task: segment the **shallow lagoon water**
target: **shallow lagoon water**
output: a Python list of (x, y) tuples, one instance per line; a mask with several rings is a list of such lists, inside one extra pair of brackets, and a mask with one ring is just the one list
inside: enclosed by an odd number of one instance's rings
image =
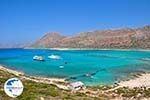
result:
[[(112, 84), (119, 80), (122, 80), (134, 73), (141, 72), (150, 71), (150, 61), (145, 61), (141, 59), (144, 58), (150, 58), (150, 52), (146, 51), (125, 51), (105, 50), (72, 50), (60, 51), (56, 50), (36, 49), (0, 49), (0, 64), (6, 65), (9, 68), (24, 72), (28, 75), (38, 76), (49, 77), (54, 77), (65, 78), (69, 81), (78, 81), (78, 80), (83, 82), (87, 85)], [(37, 61), (36, 61), (32, 59), (34, 55), (39, 55), (44, 57), (45, 58), (45, 62)], [(57, 60), (49, 59), (48, 60), (48, 56), (53, 54), (61, 56), (62, 59)], [(62, 68), (58, 67), (60, 66), (65, 66)]]

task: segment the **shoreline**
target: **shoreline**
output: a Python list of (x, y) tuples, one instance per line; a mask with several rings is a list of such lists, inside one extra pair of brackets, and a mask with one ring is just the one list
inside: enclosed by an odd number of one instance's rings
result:
[(150, 49), (112, 49), (114, 48), (110, 49), (112, 48), (109, 49), (105, 48), (107, 49), (95, 48), (32, 48), (27, 47), (23, 48), (0, 48), (1, 49), (37, 49), (50, 50), (54, 50), (63, 51), (76, 50), (106, 50), (110, 51), (108, 50), (117, 51), (139, 51), (150, 52)]
[[(50, 78), (42, 77), (38, 76), (40, 77), (36, 76), (31, 76), (27, 75), (22, 72), (7, 68), (6, 66), (0, 64), (0, 70), (10, 73), (21, 79), (29, 80), (39, 83), (43, 83), (55, 85), (59, 88), (61, 89), (68, 90), (68, 89), (69, 88), (64, 85), (63, 84), (67, 84), (67, 80), (66, 82), (64, 78)], [(58, 84), (61, 83), (62, 83), (62, 84)]]
[(0, 63), (0, 70), (5, 71), (9, 73), (14, 74), (15, 76), (19, 76), (22, 75), (20, 76), (25, 75), (23, 72), (14, 70), (12, 69), (7, 68), (5, 65), (1, 65)]
[[(10, 69), (5, 66), (0, 64), (0, 70), (5, 71), (9, 73), (14, 74), (16, 76), (21, 78), (22, 79), (31, 80), (37, 82), (51, 84), (55, 85), (60, 88), (68, 90), (66, 89), (68, 88), (63, 84), (65, 84), (69, 83), (64, 79), (66, 78), (50, 78), (34, 76), (27, 75), (22, 72)], [(116, 82), (117, 86), (114, 85), (116, 84), (110, 85), (115, 87), (113, 88), (116, 89), (122, 87), (127, 87), (131, 88), (138, 87), (146, 87), (150, 88), (150, 73), (139, 73), (137, 74), (136, 74), (134, 78), (129, 78), (129, 79)], [(64, 83), (62, 84), (64, 85), (60, 84), (58, 83)]]
[(107, 50), (120, 51), (143, 51), (150, 52), (150, 49), (102, 49), (96, 48), (98, 49), (92, 48), (21, 48), (24, 49), (39, 49), (52, 50), (66, 51), (73, 50)]
[(133, 78), (127, 80), (121, 81), (117, 83), (118, 85), (118, 87), (127, 87), (131, 88), (140, 87), (145, 87), (150, 88), (150, 73), (140, 73), (142, 74), (138, 74)]
[(41, 78), (45, 79), (49, 79), (53, 81), (58, 81), (65, 82), (65, 78), (55, 78), (51, 77), (47, 78), (48, 77), (35, 76), (26, 75), (26, 74), (20, 71), (18, 71), (8, 68), (4, 65), (1, 65), (0, 63), (0, 69), (4, 71), (6, 71), (17, 76), (27, 76), (32, 78), (36, 78), (40, 79), (38, 78), (43, 79)]

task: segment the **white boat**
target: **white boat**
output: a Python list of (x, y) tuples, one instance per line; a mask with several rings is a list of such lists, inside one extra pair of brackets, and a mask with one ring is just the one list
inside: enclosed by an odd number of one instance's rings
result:
[(57, 55), (51, 55), (49, 56), (48, 57), (48, 58), (53, 59), (61, 59), (61, 57)]
[(59, 66), (60, 69), (61, 67), (61, 69), (65, 67), (63, 66)]
[(44, 58), (41, 56), (35, 56), (34, 55), (33, 60), (44, 61)]

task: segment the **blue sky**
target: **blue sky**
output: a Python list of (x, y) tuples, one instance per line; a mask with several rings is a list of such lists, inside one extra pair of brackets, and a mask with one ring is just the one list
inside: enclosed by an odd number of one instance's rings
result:
[(74, 35), (80, 32), (88, 31), (92, 31), (100, 29), (116, 28), (129, 27), (140, 27), (145, 25), (150, 24), (150, 0), (0, 0), (0, 40), (1, 38), (0, 44), (7, 44), (26, 43), (30, 42), (30, 43), (38, 39), (42, 36), (47, 32), (59, 32), (66, 35)]

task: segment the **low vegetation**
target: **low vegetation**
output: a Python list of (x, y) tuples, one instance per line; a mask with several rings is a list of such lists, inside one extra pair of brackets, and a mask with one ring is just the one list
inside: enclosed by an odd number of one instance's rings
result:
[(126, 87), (122, 87), (124, 88), (120, 88), (114, 91), (115, 93), (122, 96), (123, 97), (127, 97), (140, 98), (147, 97), (145, 98), (150, 98), (150, 88), (143, 87), (139, 88), (136, 88), (130, 89)]
[[(86, 93), (80, 92), (74, 92), (70, 91), (62, 90), (58, 88), (54, 85), (51, 85), (43, 83), (37, 83), (32, 81), (26, 80), (22, 80), (24, 86), (24, 90), (21, 96), (20, 96), (16, 98), (11, 98), (7, 96), (4, 92), (3, 87), (4, 84), (7, 79), (12, 77), (16, 77), (16, 76), (11, 74), (7, 72), (1, 71), (0, 69), (0, 100), (109, 100), (117, 98), (120, 100), (132, 99), (131, 98), (137, 99), (139, 100), (145, 98), (150, 98), (150, 89), (145, 87), (141, 88), (137, 88), (131, 89), (125, 87), (116, 89), (117, 90), (106, 92), (108, 90), (113, 88), (110, 86), (101, 86), (87, 87), (90, 91), (84, 92)], [(94, 92), (92, 93), (91, 91), (92, 91)]]
[(22, 80), (24, 86), (24, 90), (22, 95), (14, 99), (9, 97), (4, 93), (3, 86), (5, 82), (8, 78), (15, 77), (15, 76), (6, 72), (0, 70), (0, 100), (94, 100), (99, 99), (92, 97), (86, 95), (86, 94), (78, 92), (74, 93), (70, 91), (62, 90), (53, 85), (46, 84), (42, 83), (37, 83), (32, 81), (26, 80)]

